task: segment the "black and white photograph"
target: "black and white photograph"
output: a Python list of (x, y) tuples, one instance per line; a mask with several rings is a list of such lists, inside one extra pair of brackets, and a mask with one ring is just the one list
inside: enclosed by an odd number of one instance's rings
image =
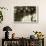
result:
[(17, 22), (37, 22), (38, 18), (37, 11), (37, 7), (35, 6), (15, 6), (14, 9), (14, 21)]

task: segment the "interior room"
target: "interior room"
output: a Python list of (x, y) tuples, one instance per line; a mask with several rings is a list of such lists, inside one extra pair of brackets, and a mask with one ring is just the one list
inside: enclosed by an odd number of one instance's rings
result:
[[(46, 0), (0, 0), (0, 11), (2, 11), (0, 12), (1, 15), (1, 19), (0, 19), (0, 46), (2, 46), (2, 39), (5, 39), (5, 38), (7, 39), (7, 38), (9, 38), (9, 39), (12, 38), (12, 34), (15, 35), (13, 37), (15, 36), (16, 38), (29, 38), (31, 35), (34, 35), (34, 32), (41, 32), (44, 35), (43, 38), (44, 38), (44, 46), (46, 46), (46, 5), (45, 4), (46, 4)], [(37, 14), (36, 15), (38, 16), (36, 17), (37, 19), (33, 21), (33, 22), (31, 21), (31, 22), (29, 22), (27, 21), (27, 22), (24, 21), (24, 22), (16, 22), (16, 21), (14, 21), (14, 12), (16, 12), (14, 11), (15, 10), (14, 7), (19, 6), (21, 7), (21, 6), (36, 6), (37, 8), (36, 8), (37, 10), (36, 11)], [(8, 37), (5, 37), (5, 35), (7, 35), (7, 34), (5, 34), (7, 32), (3, 30), (4, 27), (9, 26), (12, 29), (12, 31), (8, 31), (9, 35)], [(1, 13), (1, 12), (3, 12)], [(36, 21), (37, 20), (37, 21)], [(8, 29), (9, 30), (9, 29)], [(6, 42), (6, 41), (5, 41)], [(7, 45), (6, 45), (7, 46)], [(42, 46), (42, 45), (41, 46)]]

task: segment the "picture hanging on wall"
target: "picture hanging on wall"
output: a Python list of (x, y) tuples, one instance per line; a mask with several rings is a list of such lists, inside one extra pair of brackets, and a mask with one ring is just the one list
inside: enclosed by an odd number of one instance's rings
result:
[(37, 8), (36, 6), (35, 6), (15, 6), (14, 9), (14, 21), (17, 22), (34, 22), (32, 23), (36, 22), (35, 23), (38, 21)]

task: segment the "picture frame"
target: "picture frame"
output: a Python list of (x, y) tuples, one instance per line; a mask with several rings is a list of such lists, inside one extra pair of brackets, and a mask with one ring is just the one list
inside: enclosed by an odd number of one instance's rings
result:
[(38, 21), (38, 10), (37, 12), (38, 8), (37, 6), (15, 6), (14, 9), (14, 22), (20, 22), (24, 23), (22, 22), (26, 23), (24, 22), (28, 23), (26, 22), (31, 23), (37, 23)]

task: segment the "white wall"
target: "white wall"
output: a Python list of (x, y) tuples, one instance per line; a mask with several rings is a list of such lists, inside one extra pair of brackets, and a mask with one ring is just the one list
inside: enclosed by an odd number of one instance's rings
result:
[[(4, 19), (2, 23), (0, 23), (0, 42), (0, 46), (1, 46), (1, 42), (2, 40), (1, 39), (5, 37), (4, 36), (3, 33), (4, 35), (3, 28), (3, 27), (8, 25), (12, 28), (12, 32), (10, 32), (11, 35), (14, 31), (16, 35), (16, 37), (23, 37), (21, 36), (25, 37), (29, 37), (32, 33), (33, 35), (33, 30), (36, 31), (40, 31), (44, 33), (45, 37), (46, 37), (46, 0), (0, 0), (0, 7), (5, 7), (9, 10), (7, 12), (6, 8), (5, 10), (2, 10)], [(37, 23), (18, 23), (14, 22), (14, 13), (13, 15), (14, 11), (14, 6), (18, 6), (19, 4), (21, 6), (22, 5), (26, 6), (24, 5), (28, 6), (27, 5), (31, 6), (29, 5), (38, 6), (38, 10), (39, 22)], [(45, 40), (45, 46), (46, 44), (46, 39)]]

